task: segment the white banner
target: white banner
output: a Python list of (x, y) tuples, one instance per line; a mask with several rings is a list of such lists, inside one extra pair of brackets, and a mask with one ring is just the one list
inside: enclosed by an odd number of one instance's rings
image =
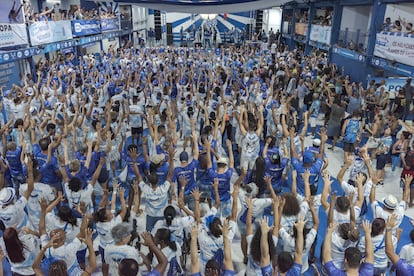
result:
[(29, 25), (29, 32), (31, 44), (33, 46), (50, 43), (61, 41), (69, 40), (73, 38), (72, 33), (71, 26), (71, 22), (67, 20), (63, 21), (42, 21), (33, 23)]
[(331, 37), (332, 26), (319, 25), (311, 25), (310, 38), (310, 40), (330, 45)]
[(28, 39), (26, 29), (26, 25), (24, 24), (1, 24), (0, 27), (0, 48), (15, 46), (28, 44)]
[(375, 46), (374, 55), (391, 61), (394, 61), (412, 66), (414, 63), (414, 35), (411, 35), (399, 33), (391, 33), (383, 32), (377, 34)]

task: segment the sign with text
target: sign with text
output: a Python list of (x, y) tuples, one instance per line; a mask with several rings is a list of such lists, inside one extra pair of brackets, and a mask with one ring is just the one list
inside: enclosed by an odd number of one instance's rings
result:
[(29, 30), (30, 42), (32, 46), (56, 42), (66, 40), (73, 39), (72, 35), (70, 21), (43, 21), (39, 22), (36, 22), (30, 25), (29, 26)]
[(72, 30), (73, 36), (84, 36), (96, 34), (102, 33), (101, 32), (100, 20), (72, 20)]
[(0, 48), (22, 45), (28, 44), (28, 39), (26, 29), (26, 25), (24, 24), (0, 24)]
[(4, 64), (0, 64), (0, 88), (1, 86), (5, 86), (8, 88), (6, 89), (11, 89), (12, 85), (14, 84), (18, 84), (19, 82), (19, 72), (20, 72), (18, 63), (19, 62), (15, 61), (13, 62), (9, 62)]
[(391, 33), (383, 32), (377, 34), (375, 45), (374, 55), (388, 60), (410, 65), (413, 66), (414, 56), (414, 35), (411, 35), (399, 33)]
[(102, 19), (101, 22), (101, 30), (102, 32), (111, 31), (115, 31), (120, 29), (119, 19), (117, 18), (113, 18), (109, 19)]
[(310, 40), (330, 45), (332, 28), (331, 26), (319, 25), (311, 25), (310, 36)]

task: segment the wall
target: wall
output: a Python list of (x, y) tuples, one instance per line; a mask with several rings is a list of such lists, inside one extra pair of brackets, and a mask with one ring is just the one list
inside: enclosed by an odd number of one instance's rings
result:
[(269, 15), (268, 22), (268, 27), (267, 31), (271, 30), (269, 29), (272, 28), (275, 33), (277, 30), (281, 30), (281, 23), (282, 9), (278, 7), (267, 10)]
[(372, 8), (371, 6), (351, 6), (343, 8), (343, 12), (341, 24), (341, 31), (345, 31), (346, 28), (348, 28), (348, 40), (351, 39), (355, 42), (355, 36), (357, 31), (360, 30), (359, 43), (364, 43), (364, 45), (367, 45), (368, 40), (369, 24), (370, 16)]
[(146, 8), (141, 7), (134, 5), (132, 5), (133, 30), (137, 30), (137, 31), (146, 29), (147, 15), (148, 12)]

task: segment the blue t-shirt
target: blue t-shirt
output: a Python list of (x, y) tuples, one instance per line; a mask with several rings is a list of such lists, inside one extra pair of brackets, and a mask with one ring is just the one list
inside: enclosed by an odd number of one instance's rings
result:
[(155, 269), (152, 270), (152, 271), (144, 275), (147, 276), (161, 276), (160, 272), (159, 272)]
[[(225, 276), (231, 276), (235, 275), (234, 272), (235, 271), (229, 270), (223, 270), (223, 271), (222, 275)], [(192, 274), (189, 276), (201, 276), (201, 273), (199, 272), (197, 273)]]
[(11, 176), (16, 176), (21, 175), (23, 174), (22, 165), (20, 158), (21, 157), (22, 147), (20, 146), (13, 151), (7, 151), (6, 153), (6, 157)]
[(396, 265), (396, 269), (399, 273), (401, 275), (414, 275), (414, 266), (413, 266), (408, 263), (403, 259), (399, 259), (399, 260)]
[[(327, 262), (324, 267), (325, 267), (326, 270), (328, 275), (342, 276), (346, 276), (348, 274), (344, 271), (339, 269), (334, 265), (333, 261), (329, 261), (331, 262)], [(374, 275), (374, 268), (373, 264), (368, 263), (364, 263), (360, 266), (359, 271), (359, 275), (362, 276), (370, 276)], [(413, 275), (411, 274), (404, 274), (403, 272), (403, 275)]]
[(173, 181), (173, 182), (177, 182), (178, 191), (180, 194), (181, 188), (181, 186), (178, 180), (180, 176), (184, 176), (187, 180), (188, 182), (185, 188), (185, 195), (188, 195), (197, 187), (196, 184), (194, 176), (195, 171), (198, 166), (199, 162), (198, 160), (193, 159), (187, 166), (183, 167), (178, 167), (174, 168)]
[(85, 167), (81, 166), (79, 172), (77, 172), (74, 176), (69, 169), (69, 165), (66, 165), (65, 167), (67, 175), (69, 179), (69, 180), (75, 177), (79, 179), (80, 180), (82, 189), (84, 189), (87, 185), (87, 170)]
[[(130, 156), (126, 153), (123, 153), (122, 155), (123, 161), (124, 159), (127, 164), (128, 169), (127, 170), (127, 178), (135, 178), (134, 165), (134, 163)], [(143, 156), (144, 155), (139, 155), (136, 159), (136, 163), (138, 167), (139, 171), (142, 176), (145, 175), (144, 172), (145, 164), (145, 160)]]
[[(208, 173), (212, 183), (216, 177), (217, 178), (219, 182), (218, 186), (218, 190), (220, 198), (220, 201), (226, 201), (230, 200), (231, 195), (230, 194), (230, 182), (233, 172), (233, 168), (230, 168), (225, 172), (221, 174), (217, 173), (217, 172), (210, 168), (209, 170), (208, 168)], [(215, 198), (214, 191), (212, 191), (212, 197)]]
[[(285, 275), (288, 276), (299, 276), (301, 275), (302, 265), (300, 264), (294, 263), (294, 265), (287, 271)], [(273, 274), (273, 270), (271, 264), (261, 268), (263, 276), (272, 276)], [(280, 275), (280, 274), (281, 273), (277, 274)]]
[(59, 167), (57, 158), (52, 155), (49, 163), (45, 163), (47, 162), (48, 155), (42, 153), (39, 145), (35, 144), (33, 147), (34, 156), (38, 163), (38, 168), (41, 174), (41, 178), (39, 182), (51, 185), (56, 186), (58, 185), (60, 180), (57, 174), (56, 175), (56, 171), (59, 171)]
[[(302, 175), (307, 169), (301, 161), (297, 158), (295, 157), (293, 158), (292, 159), (292, 165), (297, 172), (297, 191), (300, 195), (304, 196), (305, 195), (304, 190), (304, 181), (302, 177)], [(316, 180), (317, 180), (320, 173), (323, 165), (323, 161), (321, 158), (317, 158), (313, 164), (308, 169), (310, 171), (309, 182), (310, 185), (316, 185)]]
[[(158, 184), (160, 185), (164, 183), (166, 181), (169, 169), (169, 163), (165, 162), (154, 172), (157, 174), (158, 178)], [(147, 163), (146, 164), (146, 169), (149, 173), (150, 170), (151, 162)]]
[(265, 175), (267, 176), (271, 176), (272, 178), (272, 186), (278, 186), (282, 185), (282, 179), (283, 171), (288, 163), (288, 159), (283, 157), (280, 163), (281, 164), (273, 164), (268, 157), (266, 157), (265, 162)]

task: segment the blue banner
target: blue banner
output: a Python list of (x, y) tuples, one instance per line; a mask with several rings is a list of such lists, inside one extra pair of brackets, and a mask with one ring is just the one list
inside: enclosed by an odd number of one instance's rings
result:
[(361, 62), (365, 62), (365, 55), (362, 54), (348, 49), (336, 47), (333, 48), (333, 53), (346, 57), (353, 60)]
[(73, 39), (71, 30), (70, 21), (42, 21), (40, 22), (36, 22), (29, 25), (30, 42), (32, 46), (51, 43), (61, 41)]
[(12, 85), (14, 84), (18, 84), (19, 82), (19, 75), (20, 71), (19, 66), (17, 60), (13, 62), (6, 63), (0, 65), (0, 88), (1, 86), (5, 86), (8, 88), (6, 89), (11, 89)]
[(97, 34), (101, 33), (100, 23), (99, 20), (72, 20), (72, 32), (73, 36), (83, 36)]
[(109, 19), (102, 19), (101, 22), (101, 30), (102, 32), (111, 31), (119, 30), (120, 28), (119, 19), (117, 18), (113, 18)]

